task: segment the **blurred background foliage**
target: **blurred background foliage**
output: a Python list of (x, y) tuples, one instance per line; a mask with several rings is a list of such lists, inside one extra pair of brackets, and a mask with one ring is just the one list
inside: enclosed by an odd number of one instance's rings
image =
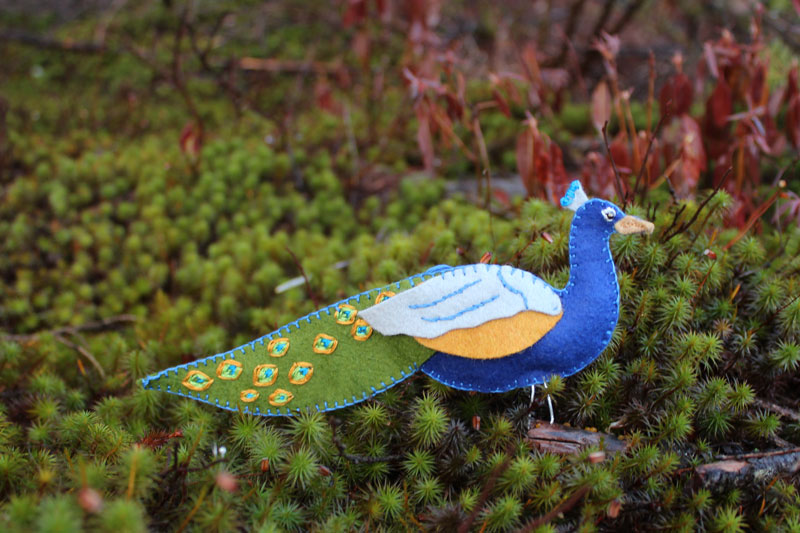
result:
[[(21, 2), (0, 1), (0, 522), (8, 531), (455, 530), (800, 530), (798, 375), (800, 360), (800, 207), (797, 150), (800, 143), (798, 3), (573, 0), (489, 3), (436, 0), (259, 1)], [(625, 451), (599, 456), (597, 443), (569, 454), (529, 437), (530, 415), (545, 415), (541, 397), (529, 410), (529, 391), (490, 395), (456, 392), (419, 375), (355, 408), (282, 420), (237, 416), (139, 387), (141, 376), (249, 341), (324, 304), (431, 267), (490, 261), (526, 268), (558, 287), (566, 282), (569, 214), (554, 205), (571, 179), (657, 223), (651, 238), (617, 236), (611, 241), (620, 276), (623, 313), (611, 346), (580, 375), (548, 384), (559, 422), (620, 437)]]

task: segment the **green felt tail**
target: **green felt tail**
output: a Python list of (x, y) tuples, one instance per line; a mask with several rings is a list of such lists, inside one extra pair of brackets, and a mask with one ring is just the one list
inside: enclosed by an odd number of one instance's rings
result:
[(163, 391), (187, 397), (226, 409), (266, 416), (290, 415), (307, 411), (325, 411), (341, 408), (365, 400), (410, 376), (433, 354), (433, 350), (426, 348), (407, 336), (384, 337), (358, 318), (357, 312), (375, 304), (379, 295), (389, 296), (407, 289), (431, 277), (430, 272), (415, 276), (381, 289), (375, 289), (341, 301), (284, 326), (261, 338), (229, 351), (165, 370), (142, 379), (144, 388)]

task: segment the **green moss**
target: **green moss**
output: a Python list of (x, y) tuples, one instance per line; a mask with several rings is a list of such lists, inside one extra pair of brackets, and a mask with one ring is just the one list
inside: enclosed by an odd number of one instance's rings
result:
[[(736, 531), (748, 528), (799, 530), (797, 490), (790, 481), (726, 491), (695, 486), (691, 468), (722, 454), (765, 450), (782, 441), (799, 444), (798, 424), (764, 407), (794, 398), (800, 357), (800, 230), (792, 223), (775, 232), (768, 216), (728, 248), (740, 230), (724, 227), (734, 198), (722, 190), (687, 231), (666, 240), (671, 221), (686, 222), (708, 192), (675, 204), (664, 184), (627, 210), (657, 223), (653, 236), (614, 236), (611, 243), (621, 290), (621, 319), (603, 356), (578, 375), (548, 383), (558, 421), (619, 434), (631, 447), (601, 464), (589, 463), (588, 451), (565, 457), (530, 449), (526, 441), (528, 393), (468, 394), (419, 377), (408, 380), (367, 402), (330, 414), (309, 414), (290, 419), (257, 419), (140, 389), (139, 378), (246, 342), (323, 305), (443, 263), (472, 264), (489, 251), (493, 261), (528, 269), (559, 288), (567, 284), (570, 213), (536, 198), (492, 202), (492, 214), (459, 189), (476, 168), (460, 149), (442, 150), (435, 130), (439, 179), (412, 172), (421, 166), (406, 82), (399, 78), (406, 36), (365, 24), (377, 52), (364, 71), (349, 49), (354, 30), (331, 32), (324, 18), (299, 22), (296, 17), (318, 5), (301, 0), (285, 12), (277, 2), (269, 16), (226, 18), (211, 54), (342, 62), (350, 80), (269, 73), (269, 84), (235, 68), (232, 75), (244, 98), (236, 109), (207, 75), (194, 77), (195, 61), (186, 61), (187, 86), (206, 127), (201, 154), (183, 154), (177, 140), (190, 115), (176, 89), (128, 54), (72, 56), (3, 42), (3, 100), (9, 103), (5, 144), (0, 147), (4, 175), (0, 220), (0, 527), (3, 531), (141, 531), (185, 525), (188, 530), (449, 530), (475, 512), (474, 530), (511, 530), (558, 507), (586, 483), (593, 488), (580, 502), (539, 530), (631, 529), (647, 523), (663, 529)], [(488, 108), (478, 115), (494, 177), (516, 172), (515, 144), (525, 109), (512, 102), (510, 119)], [(177, 26), (180, 1), (122, 8), (109, 31), (121, 31), (142, 49), (152, 45), (152, 29), (165, 36)], [(540, 124), (565, 149), (568, 166), (581, 165), (567, 149), (574, 135), (593, 136), (589, 104), (568, 102)], [(262, 7), (225, 2), (196, 5), (200, 36), (227, 10)], [(34, 334), (118, 316), (133, 315), (111, 327), (9, 340), (4, 334)], [(349, 115), (319, 110), (311, 91), (324, 79)], [(97, 22), (91, 15), (52, 31), (61, 37), (92, 36)], [(490, 83), (467, 78), (467, 103), (493, 99)], [(773, 43), (779, 61), (770, 63), (769, 79), (785, 79), (786, 52)], [(87, 487), (101, 495), (102, 508), (88, 510), (78, 495)], [(327, 44), (308, 58), (309, 32), (328, 36)], [(456, 123), (453, 130), (473, 153), (475, 133)], [(637, 129), (647, 120), (641, 101), (631, 105)], [(170, 61), (166, 38), (156, 45), (154, 60)], [(377, 100), (372, 95), (380, 72), (386, 88)], [(308, 277), (294, 288), (275, 290), (304, 273)], [(235, 489), (219, 480), (222, 472), (235, 476)], [(608, 516), (614, 501), (623, 502), (618, 518)], [(49, 36), (51, 20), (32, 25)], [(484, 498), (482, 491), (493, 474), (497, 482)], [(248, 21), (263, 21), (254, 38)], [(3, 13), (8, 28), (20, 22)]]

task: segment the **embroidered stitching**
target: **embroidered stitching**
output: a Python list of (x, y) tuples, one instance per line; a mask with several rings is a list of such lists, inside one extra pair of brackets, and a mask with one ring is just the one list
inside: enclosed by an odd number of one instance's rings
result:
[(490, 298), (486, 300), (480, 302), (462, 310), (455, 314), (443, 317), (435, 317), (431, 318), (425, 317), (420, 317), (423, 321), (433, 322), (446, 321), (453, 320), (469, 312), (477, 310), (486, 305), (499, 298), (499, 295), (495, 295)]
[(436, 300), (428, 303), (422, 304), (416, 304), (407, 306), (410, 309), (419, 309), (431, 307), (435, 306), (449, 299), (462, 293), (467, 289), (481, 282), (483, 279), (479, 279), (472, 282), (467, 283), (460, 288), (448, 294), (447, 294)]
[(527, 311), (529, 308), (527, 298), (523, 292), (513, 287), (507, 283), (502, 274), (501, 269), (497, 269), (497, 276), (504, 288), (513, 294), (515, 294), (521, 297), (523, 301), (524, 306)]

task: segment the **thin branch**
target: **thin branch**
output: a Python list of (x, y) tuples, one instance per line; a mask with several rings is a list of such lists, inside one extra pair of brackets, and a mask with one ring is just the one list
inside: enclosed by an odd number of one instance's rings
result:
[(572, 509), (591, 489), (591, 485), (583, 485), (568, 498), (549, 512), (539, 518), (533, 519), (525, 524), (520, 530), (520, 532), (531, 532), (541, 525), (548, 523), (558, 516)]
[(711, 194), (703, 200), (696, 210), (695, 212), (688, 222), (683, 222), (670, 234), (664, 237), (662, 241), (665, 243), (677, 235), (683, 232), (694, 224), (700, 213), (710, 201), (712, 199), (716, 196), (723, 186), (732, 172), (733, 168), (729, 167), (725, 172), (717, 185)]
[(393, 462), (402, 459), (403, 455), (392, 455), (373, 457), (364, 456), (347, 453), (345, 445), (337, 435), (336, 430), (340, 422), (338, 419), (332, 417), (329, 421), (332, 433), (332, 440), (339, 451), (340, 456), (345, 458), (355, 464), (370, 464), (388, 462)]
[(755, 459), (778, 456), (797, 453), (800, 453), (800, 447), (762, 452), (755, 452), (743, 454), (727, 455), (718, 456), (717, 460), (732, 460)]
[(614, 35), (619, 33), (632, 20), (636, 13), (644, 4), (646, 0), (634, 0), (628, 4), (626, 9), (614, 25), (613, 25), (608, 33)]
[(54, 336), (73, 335), (83, 332), (96, 332), (115, 328), (119, 326), (137, 321), (139, 319), (134, 315), (126, 314), (111, 317), (94, 322), (87, 323), (76, 326), (66, 326), (30, 334), (8, 334), (0, 332), (0, 338), (10, 341), (24, 343), (38, 340), (41, 336), (50, 334)]
[(110, 51), (102, 42), (86, 41), (74, 41), (67, 39), (62, 40), (49, 37), (11, 30), (0, 32), (0, 42), (6, 42), (22, 44), (33, 47), (53, 50), (87, 54), (104, 53)]
[(678, 220), (681, 214), (686, 210), (687, 206), (685, 203), (676, 212), (671, 223), (662, 233), (662, 235), (666, 235), (673, 228), (677, 226)]
[(728, 250), (742, 238), (746, 235), (753, 226), (766, 212), (779, 197), (785, 184), (779, 184), (777, 190), (771, 195), (769, 199), (765, 202), (754, 212), (750, 216), (745, 225), (734, 238), (725, 245), (722, 249), (726, 252)]
[(564, 32), (562, 45), (558, 55), (553, 62), (548, 64), (559, 65), (563, 64), (569, 50), (569, 42), (572, 38), (575, 32), (577, 25), (586, 2), (586, 0), (577, 0), (570, 8), (568, 17)]
[(53, 336), (57, 341), (76, 351), (89, 361), (95, 368), (103, 379), (105, 378), (105, 373), (102, 367), (94, 356), (86, 349), (82, 346), (71, 341), (60, 335), (57, 334)]
[(800, 422), (800, 413), (781, 406), (774, 403), (763, 400), (756, 398), (753, 403), (757, 406), (779, 414), (796, 422)]
[(654, 131), (652, 133), (638, 174), (635, 181), (633, 190), (631, 195), (634, 199), (639, 189), (640, 182), (647, 167), (647, 163), (653, 147), (654, 141), (658, 135), (666, 118), (670, 114), (664, 113), (659, 120)]
[(617, 192), (619, 197), (623, 202), (623, 209), (625, 208), (626, 200), (626, 196), (623, 192), (622, 184), (620, 176), (612, 154), (610, 151), (610, 148), (607, 135), (607, 131), (608, 121), (605, 121), (602, 130), (602, 134), (604, 142), (605, 147), (609, 158), (611, 162), (615, 177), (616, 183)]
[(312, 301), (314, 305), (317, 310), (321, 307), (318, 300), (312, 289), (309, 278), (306, 273), (302, 265), (297, 257), (291, 249), (287, 246), (285, 248), (290, 255), (301, 274), (304, 280), (306, 288), (307, 293), (309, 297)]

